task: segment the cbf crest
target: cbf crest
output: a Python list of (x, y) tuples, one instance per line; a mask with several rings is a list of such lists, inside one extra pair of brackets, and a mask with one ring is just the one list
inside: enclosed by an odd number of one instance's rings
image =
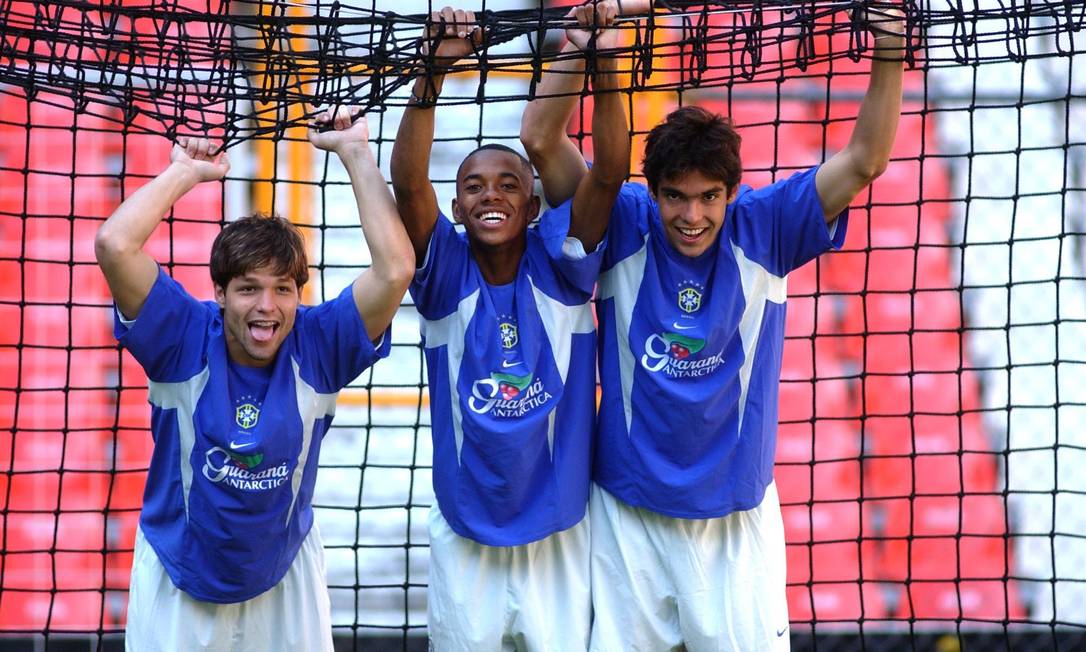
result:
[(240, 428), (247, 429), (251, 429), (257, 424), (259, 417), (259, 408), (251, 402), (244, 402), (236, 407), (235, 416), (236, 423)]
[(678, 301), (678, 305), (682, 311), (689, 314), (697, 312), (701, 308), (704, 289), (702, 285), (692, 281), (684, 281), (679, 284), (677, 297)]
[(501, 343), (503, 348), (508, 349), (515, 347), (519, 340), (517, 326), (514, 317), (503, 315), (499, 317), (499, 334)]

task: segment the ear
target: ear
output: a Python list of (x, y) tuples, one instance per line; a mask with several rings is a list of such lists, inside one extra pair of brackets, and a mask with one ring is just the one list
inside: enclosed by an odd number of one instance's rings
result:
[(225, 288), (218, 284), (214, 284), (215, 299), (220, 308), (224, 310), (225, 308)]
[(727, 203), (732, 203), (737, 197), (739, 188), (739, 184), (736, 184), (730, 191), (729, 195), (727, 199)]
[(529, 222), (533, 221), (538, 217), (541, 207), (541, 198), (537, 195), (533, 194), (530, 199), (527, 209), (527, 221)]
[(453, 198), (451, 204), (452, 214), (456, 223), (463, 223), (463, 221), (460, 212), (458, 203), (456, 198)]

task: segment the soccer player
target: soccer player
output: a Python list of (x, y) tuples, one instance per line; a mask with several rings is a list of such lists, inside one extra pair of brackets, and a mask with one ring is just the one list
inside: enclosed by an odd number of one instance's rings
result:
[[(602, 396), (590, 508), (594, 619), (592, 650), (789, 650), (783, 523), (772, 475), (776, 439), (778, 388), (785, 322), (786, 274), (844, 241), (849, 202), (887, 167), (901, 109), (903, 41), (900, 13), (871, 21), (875, 50), (868, 87), (849, 144), (820, 166), (757, 190), (740, 185), (739, 135), (726, 119), (697, 107), (680, 107), (649, 133), (642, 167), (648, 185), (627, 183), (619, 194), (608, 233), (598, 292), (598, 307)], [(523, 115), (522, 136), (530, 158), (539, 167), (546, 195), (557, 202), (587, 171), (564, 132), (576, 98), (547, 96), (575, 90), (574, 75), (552, 75), (541, 83), (540, 97)], [(594, 6), (604, 20), (618, 8), (608, 0)]]
[(336, 153), (349, 173), (373, 264), (335, 298), (312, 308), (298, 304), (309, 270), (300, 231), (282, 217), (251, 216), (225, 225), (211, 246), (210, 267), (216, 302), (199, 302), (172, 280), (142, 248), (170, 206), (199, 183), (223, 179), (230, 167), (225, 153), (216, 156), (206, 138), (178, 137), (166, 170), (123, 202), (98, 231), (94, 249), (115, 301), (115, 334), (148, 375), (154, 446), (135, 545), (125, 647), (132, 650), (332, 650), (331, 623), (322, 547), (311, 504), (321, 442), (331, 423), (338, 391), (390, 350), (389, 326), (414, 272), (413, 251), (370, 149), (366, 122), (343, 109), (319, 115), (318, 123), (332, 129), (308, 131), (313, 146)]
[[(449, 66), (481, 46), (482, 36), (472, 12), (446, 8), (431, 15), (430, 43), (436, 75), (418, 78), (399, 129), (391, 160), (391, 177), (400, 212), (420, 264), (410, 290), (420, 313), (431, 399), (435, 504), (430, 516), (429, 632), (434, 650), (586, 650), (591, 619), (587, 509), (595, 395), (595, 330), (589, 302), (600, 263), (599, 245), (615, 198), (628, 172), (629, 136), (619, 95), (610, 92), (598, 96), (594, 122), (595, 166), (582, 177), (571, 199), (541, 215), (538, 226), (529, 226), (540, 210), (540, 199), (533, 194), (533, 171), (527, 160), (506, 146), (484, 145), (466, 157), (457, 171), (452, 216), (464, 233), (440, 212), (428, 174), (435, 127), (434, 106)], [(594, 83), (597, 91), (616, 86), (616, 61), (601, 55)], [(570, 37), (586, 48), (590, 32), (574, 28)], [(612, 36), (602, 31), (597, 40), (604, 46)]]

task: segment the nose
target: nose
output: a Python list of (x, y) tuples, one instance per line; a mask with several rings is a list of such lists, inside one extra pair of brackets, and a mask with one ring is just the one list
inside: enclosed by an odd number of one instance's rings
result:
[(694, 223), (699, 220), (699, 213), (697, 203), (693, 201), (686, 201), (682, 208), (681, 215), (685, 222)]
[(263, 290), (258, 294), (256, 308), (262, 312), (269, 312), (273, 311), (275, 306), (273, 293), (274, 291), (271, 287)]
[(487, 185), (484, 189), (482, 196), (482, 201), (487, 202), (493, 201), (500, 196), (499, 189), (494, 185)]

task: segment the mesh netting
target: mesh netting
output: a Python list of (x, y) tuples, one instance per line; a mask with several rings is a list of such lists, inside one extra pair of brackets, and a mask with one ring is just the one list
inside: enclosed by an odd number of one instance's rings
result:
[[(930, 0), (905, 3), (909, 40), (903, 117), (889, 170), (854, 202), (847, 246), (790, 275), (776, 475), (786, 526), (789, 607), (796, 649), (954, 649), (965, 642), (979, 649), (1072, 649), (1086, 642), (1086, 357), (1084, 66), (1081, 54), (1086, 4), (1068, 1)], [(0, 629), (0, 648), (76, 636), (106, 647), (120, 645), (133, 540), (151, 446), (145, 375), (112, 341), (109, 293), (93, 260), (93, 233), (119, 202), (164, 168), (172, 136), (205, 133), (231, 148), (232, 175), (222, 183), (202, 185), (178, 202), (147, 248), (194, 296), (211, 297), (206, 253), (223, 222), (255, 211), (280, 212), (302, 226), (312, 255), (308, 303), (334, 296), (368, 264), (345, 172), (304, 142), (304, 125), (319, 106), (350, 103), (367, 108), (378, 159), (385, 168), (411, 77), (434, 70), (417, 52), (431, 7), (425, 3), (261, 2), (234, 0), (0, 2), (0, 316), (8, 325), (0, 335)], [(637, 161), (641, 137), (676, 105), (696, 103), (731, 116), (743, 135), (744, 182), (757, 187), (818, 163), (845, 145), (866, 86), (872, 42), (854, 2), (744, 1), (711, 3), (673, 2), (621, 23), (630, 78), (624, 87)], [(335, 635), (349, 647), (425, 648), (426, 512), (432, 501), (428, 402), (416, 313), (407, 299), (393, 325), (393, 354), (345, 389), (322, 455), (315, 505), (326, 548)], [(448, 206), (456, 164), (481, 141), (517, 145), (520, 115), (547, 65), (557, 59), (566, 8), (509, 3), (475, 7), (486, 30), (477, 58), (448, 79), (441, 97), (432, 174), (442, 206)], [(589, 156), (591, 99), (585, 98), (570, 130)]]

